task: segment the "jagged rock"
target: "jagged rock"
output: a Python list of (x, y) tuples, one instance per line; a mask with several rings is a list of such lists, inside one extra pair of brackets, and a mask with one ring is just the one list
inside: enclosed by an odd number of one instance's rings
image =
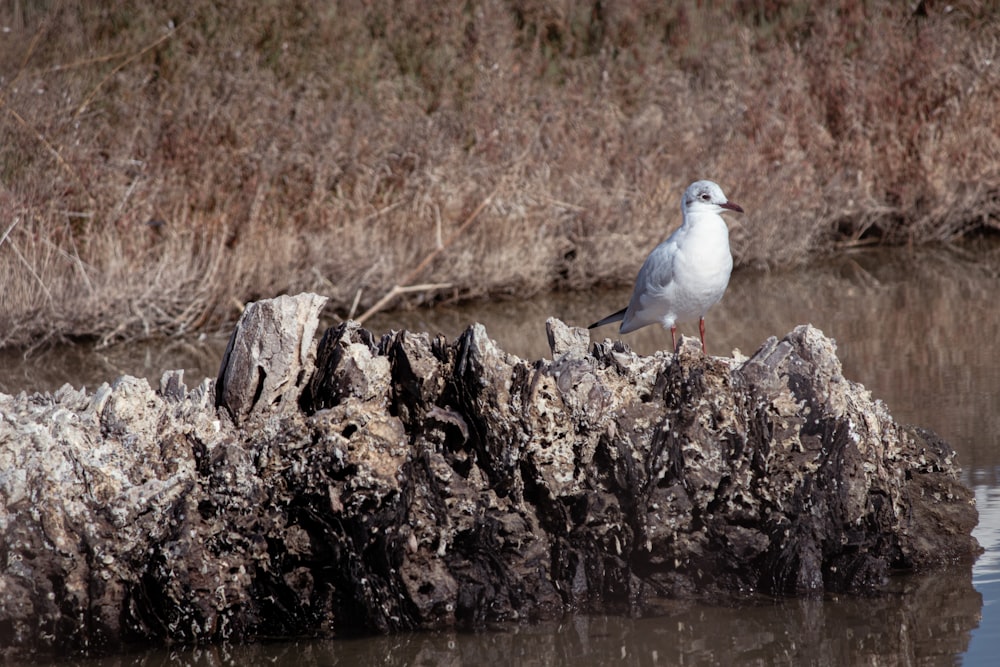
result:
[(768, 341), (748, 360), (707, 357), (687, 338), (677, 353), (638, 357), (619, 342), (587, 346), (585, 334), (552, 319), (546, 324), (554, 359), (527, 362), (500, 350), (479, 324), (453, 342), (404, 331), (376, 339), (352, 322), (327, 331), (316, 348), (313, 323), (323, 301), (309, 295), (248, 308), (250, 325), (239, 326), (219, 374), (221, 394), (209, 379), (188, 392), (179, 373), (165, 373), (157, 393), (143, 380), (124, 377), (91, 393), (64, 387), (53, 394), (0, 397), (0, 645), (8, 655), (42, 650), (98, 652), (136, 641), (193, 642), (462, 626), (476, 628), (495, 621), (551, 617), (569, 610), (640, 613), (654, 611), (664, 598), (739, 599), (756, 593), (807, 595), (830, 591), (877, 592), (894, 569), (922, 570), (975, 557), (976, 509), (948, 445), (928, 431), (899, 425), (867, 390), (843, 378), (833, 343), (809, 325)]
[(296, 297), (286, 296), (248, 304), (237, 323), (224, 355), (216, 385), (217, 404), (227, 409), (232, 419), (239, 425), (253, 413), (261, 410), (294, 409), (303, 384), (311, 370), (315, 356), (315, 334), (319, 325), (319, 315), (328, 299), (314, 294), (304, 294)]

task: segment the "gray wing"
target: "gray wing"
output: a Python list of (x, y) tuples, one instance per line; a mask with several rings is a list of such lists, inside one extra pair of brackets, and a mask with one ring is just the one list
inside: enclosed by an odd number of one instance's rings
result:
[(675, 259), (677, 255), (677, 244), (672, 237), (658, 246), (648, 256), (640, 270), (637, 280), (637, 288), (641, 283), (645, 288), (645, 292), (660, 292), (670, 284), (673, 280)]
[(638, 328), (657, 321), (656, 317), (647, 321), (641, 314), (649, 298), (659, 293), (672, 280), (673, 268), (673, 259), (675, 255), (676, 244), (672, 235), (668, 240), (663, 242), (654, 249), (643, 263), (637, 276), (633, 292), (628, 306), (592, 324), (587, 328), (591, 329), (622, 320), (621, 333), (627, 333)]
[(649, 306), (658, 301), (673, 281), (675, 260), (677, 251), (676, 233), (652, 250), (643, 264), (638, 274), (635, 287), (621, 329), (626, 333), (647, 325), (660, 322), (662, 313), (648, 311)]
[(677, 245), (672, 236), (671, 238), (657, 246), (646, 259), (639, 272), (629, 309), (641, 309), (646, 303), (649, 297), (654, 297), (662, 293), (673, 280), (675, 259), (677, 252)]

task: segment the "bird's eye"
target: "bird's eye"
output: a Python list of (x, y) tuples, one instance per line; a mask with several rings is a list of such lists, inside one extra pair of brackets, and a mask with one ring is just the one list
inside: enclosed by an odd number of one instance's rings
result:
[(709, 193), (703, 193), (700, 195), (700, 199), (704, 201), (708, 201), (710, 198), (708, 194)]

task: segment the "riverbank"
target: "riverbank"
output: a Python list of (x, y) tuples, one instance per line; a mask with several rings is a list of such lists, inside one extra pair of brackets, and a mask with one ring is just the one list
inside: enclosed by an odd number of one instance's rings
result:
[(247, 300), (306, 289), (325, 294), (336, 317), (362, 313), (397, 285), (421, 286), (398, 297), (414, 303), (496, 294), (523, 294), (629, 281), (647, 251), (677, 224), (680, 192), (694, 178), (711, 177), (748, 211), (732, 223), (738, 265), (787, 265), (865, 242), (922, 243), (997, 227), (1000, 139), (993, 113), (1000, 104), (998, 9), (959, 3), (912, 12), (904, 3), (775, 3), (771, 9), (736, 3), (559, 4), (492, 1), (460, 6), (403, 1), (391, 9), (346, 1), (317, 14), (276, 3), (234, 3), (224, 7), (202, 0), (192, 3), (114, 3), (3, 8), (0, 71), (5, 72), (0, 120), (0, 283), (0, 347), (68, 337), (92, 337), (101, 342), (227, 328)]

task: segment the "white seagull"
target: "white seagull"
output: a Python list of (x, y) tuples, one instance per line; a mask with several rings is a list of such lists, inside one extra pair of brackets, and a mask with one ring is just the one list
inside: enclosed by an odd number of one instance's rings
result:
[(671, 331), (673, 349), (676, 350), (676, 322), (698, 319), (703, 353), (705, 352), (704, 317), (707, 311), (721, 299), (728, 285), (733, 263), (729, 242), (729, 230), (720, 213), (727, 211), (744, 212), (741, 207), (727, 199), (719, 185), (709, 180), (698, 180), (685, 190), (681, 204), (683, 219), (681, 226), (651, 252), (639, 271), (631, 299), (627, 307), (590, 325), (590, 329), (621, 320), (620, 333), (625, 334), (654, 323), (660, 323)]

